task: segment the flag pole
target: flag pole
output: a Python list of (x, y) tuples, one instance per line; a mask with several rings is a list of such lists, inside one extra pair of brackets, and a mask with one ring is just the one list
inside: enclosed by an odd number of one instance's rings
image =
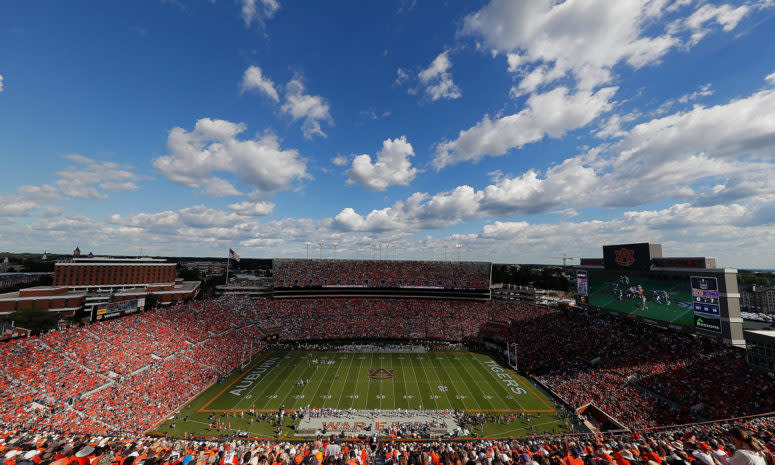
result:
[[(226, 277), (225, 286), (229, 285), (228, 284), (229, 267), (230, 259), (230, 253), (227, 253), (227, 262)], [(225, 292), (225, 289), (224, 290)]]

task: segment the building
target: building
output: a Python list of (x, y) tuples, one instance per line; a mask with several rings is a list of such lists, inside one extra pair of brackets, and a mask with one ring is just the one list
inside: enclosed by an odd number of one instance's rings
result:
[(85, 299), (87, 295), (87, 291), (71, 291), (67, 287), (45, 286), (38, 286), (24, 289), (14, 292), (0, 294), (0, 314), (7, 314), (19, 310), (24, 310), (36, 308), (41, 309), (45, 309), (52, 312), (63, 312), (67, 314), (72, 314), (76, 311), (84, 307)]
[(97, 288), (101, 290), (108, 289), (124, 289), (131, 288), (141, 285), (161, 285), (175, 282), (176, 272), (176, 263), (167, 263), (165, 259), (142, 258), (132, 258), (126, 259), (101, 257), (83, 258), (75, 257), (70, 261), (59, 262), (55, 263), (54, 279), (53, 286), (65, 286), (76, 289), (84, 289)]
[(220, 285), (216, 286), (216, 294), (221, 295), (232, 295), (260, 297), (271, 297), (273, 292), (273, 282), (272, 277), (262, 277), (249, 274), (243, 274), (239, 273), (234, 275), (230, 283), (226, 285)]
[(534, 287), (509, 284), (494, 284), (491, 288), (492, 299), (540, 305), (555, 305), (561, 302), (569, 303), (573, 303), (572, 299), (565, 298), (562, 291), (538, 289)]
[(752, 366), (771, 372), (775, 372), (775, 331), (769, 330), (747, 330), (745, 333), (746, 346), (748, 363)]
[(770, 287), (758, 285), (754, 285), (747, 289), (743, 289), (740, 294), (741, 308), (745, 311), (756, 313), (767, 313), (771, 314), (775, 313), (775, 287)]
[(53, 286), (42, 286), (24, 289), (18, 292), (0, 294), (0, 314), (31, 308), (45, 309), (51, 311), (72, 313), (81, 309), (90, 312), (117, 302), (134, 301), (138, 309), (144, 307), (145, 297), (151, 293), (155, 294), (160, 304), (168, 304), (197, 296), (200, 288), (201, 281), (185, 281), (176, 278), (176, 263), (167, 263), (165, 259), (142, 258), (120, 258), (96, 257), (91, 253), (86, 257), (81, 257), (80, 250), (76, 247), (72, 259), (55, 263)]
[(219, 275), (225, 273), (228, 264), (222, 260), (218, 261), (203, 261), (185, 262), (181, 263), (181, 267), (188, 270), (199, 269), (201, 276)]

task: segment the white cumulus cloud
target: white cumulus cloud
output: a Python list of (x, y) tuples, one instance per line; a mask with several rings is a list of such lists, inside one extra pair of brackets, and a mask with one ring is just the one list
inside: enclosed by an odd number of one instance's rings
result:
[(266, 201), (246, 201), (227, 205), (229, 209), (240, 215), (247, 216), (265, 216), (272, 213), (275, 205), (274, 203)]
[[(658, 63), (667, 52), (678, 47), (694, 45), (710, 31), (709, 25), (717, 22), (725, 32), (732, 31), (751, 8), (747, 6), (714, 5), (700, 2), (693, 8), (677, 8), (690, 2), (669, 6), (665, 0), (569, 0), (561, 2), (549, 0), (491, 0), (486, 6), (464, 18), (460, 33), (483, 39), (486, 46), (494, 51), (506, 54), (509, 71), (521, 74), (521, 82), (516, 86), (514, 95), (526, 94), (565, 77), (573, 77), (580, 89), (591, 89), (612, 81), (614, 66), (623, 62), (636, 69), (648, 65)], [(761, 2), (760, 7), (765, 8), (767, 2)]]
[(271, 19), (280, 8), (280, 3), (276, 0), (241, 0), (241, 14), (247, 28), (254, 22), (261, 24), (263, 23), (264, 19)]
[(708, 24), (714, 22), (721, 26), (725, 32), (729, 32), (735, 28), (739, 22), (750, 10), (749, 6), (743, 5), (735, 8), (727, 4), (719, 5), (703, 4), (686, 19), (684, 26), (691, 31), (691, 35), (690, 42), (692, 45), (697, 43), (706, 35), (711, 31)]
[[(62, 194), (68, 197), (105, 199), (109, 197), (102, 190), (109, 190), (123, 192), (136, 190), (140, 187), (136, 183), (139, 178), (133, 171), (114, 162), (96, 160), (77, 154), (72, 154), (65, 157), (76, 164), (56, 173), (59, 177), (56, 182), (57, 187)], [(37, 186), (50, 191), (49, 187)]]
[(245, 70), (240, 86), (240, 89), (242, 93), (247, 91), (254, 90), (265, 94), (276, 102), (279, 102), (279, 96), (273, 82), (262, 74), (262, 70), (257, 66), (251, 66)]
[(557, 138), (572, 130), (585, 126), (611, 107), (611, 100), (618, 87), (606, 87), (595, 92), (587, 91), (578, 91), (572, 95), (566, 87), (559, 87), (549, 92), (533, 95), (528, 99), (526, 108), (518, 113), (493, 120), (487, 116), (474, 127), (461, 131), (456, 139), (438, 144), (433, 164), (438, 169), (465, 161), (477, 161), (486, 156), (498, 156), (503, 155), (513, 148), (520, 148), (529, 143), (537, 142), (546, 136)]
[(291, 117), (295, 122), (303, 118), (302, 131), (305, 138), (311, 139), (313, 135), (326, 136), (321, 127), (321, 122), (326, 122), (330, 125), (334, 123), (330, 113), (330, 108), (328, 102), (322, 97), (305, 94), (305, 88), (300, 79), (294, 78), (286, 86), (286, 90), (285, 101), (280, 109)]
[(331, 159), (331, 161), (334, 165), (339, 166), (345, 166), (347, 165), (349, 161), (348, 157), (347, 157), (343, 155), (339, 155)]
[(428, 67), (420, 72), (418, 76), (420, 83), (425, 86), (426, 93), (432, 101), (436, 101), (440, 99), (456, 99), (461, 97), (462, 93), (453, 80), (450, 71), (451, 66), (448, 50), (438, 55)]
[(252, 187), (258, 194), (268, 194), (288, 188), (292, 182), (306, 178), (306, 163), (295, 149), (282, 149), (276, 135), (268, 134), (252, 139), (239, 140), (238, 136), (246, 130), (245, 124), (207, 118), (197, 121), (193, 131), (189, 132), (179, 127), (173, 128), (169, 133), (167, 147), (170, 154), (155, 159), (153, 163), (167, 178), (176, 183), (191, 187), (209, 189), (229, 195), (235, 195), (236, 190), (216, 180), (215, 173), (229, 173), (242, 182)]
[(394, 139), (386, 139), (383, 143), (382, 149), (378, 152), (376, 161), (372, 162), (371, 157), (367, 154), (358, 155), (353, 159), (351, 167), (348, 171), (348, 183), (360, 183), (363, 187), (375, 191), (381, 191), (392, 185), (408, 185), (415, 177), (418, 170), (412, 166), (409, 157), (414, 156), (414, 149), (404, 136)]

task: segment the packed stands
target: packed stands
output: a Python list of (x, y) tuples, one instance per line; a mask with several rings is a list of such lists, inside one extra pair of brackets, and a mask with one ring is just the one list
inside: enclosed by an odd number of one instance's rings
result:
[(36, 435), (28, 431), (10, 431), (0, 436), (0, 451), (7, 465), (63, 465), (69, 463), (80, 465), (185, 465), (189, 463), (229, 465), (370, 465), (595, 465), (770, 465), (775, 462), (775, 423), (773, 416), (739, 420), (734, 426), (722, 424), (698, 424), (633, 434), (629, 432), (594, 435), (549, 436), (501, 439), (459, 439), (445, 443), (412, 441), (349, 441), (333, 436), (306, 441), (228, 439), (224, 442), (187, 439), (143, 437), (84, 436), (64, 434)]
[(88, 431), (101, 434), (122, 431), (143, 432), (171, 411), (239, 365), (251, 347), (254, 354), (264, 349), (255, 308), (250, 300), (221, 299), (214, 301), (197, 302), (97, 323), (83, 327), (73, 327), (36, 337), (10, 341), (0, 345), (0, 362), (4, 368), (0, 380), (0, 425), (7, 427), (23, 427), (30, 431)]
[(273, 276), (275, 288), (355, 287), (386, 288), (427, 288), (450, 289), (468, 289), (489, 290), (491, 266), (489, 262), (448, 262), (325, 260), (274, 259), (273, 264)]
[(282, 329), (280, 335), (281, 340), (334, 339), (349, 338), (417, 338), (456, 341), (477, 336), (480, 326), (491, 320), (508, 320), (512, 315), (529, 310), (531, 306), (497, 301), (471, 301), (459, 300), (364, 298), (308, 298), (298, 299), (266, 300), (257, 305), (261, 319), (267, 321), (267, 325), (280, 325)]
[(745, 364), (745, 350), (724, 345), (720, 341), (659, 329), (634, 319), (614, 317), (590, 310), (570, 308), (564, 311), (528, 312), (512, 323), (512, 338), (519, 346), (520, 368), (529, 372), (567, 403), (577, 408), (591, 402), (630, 427), (638, 428), (687, 422), (697, 418), (714, 419), (753, 414), (775, 410), (775, 376), (752, 369)]
[(510, 302), (427, 299), (348, 298), (256, 300), (225, 298), (199, 301), (0, 344), (0, 362), (4, 368), (0, 380), (0, 426), (9, 429), (22, 428), (28, 431), (86, 431), (102, 434), (144, 431), (203, 389), (238, 366), (249, 350), (255, 353), (264, 349), (262, 326), (278, 328), (281, 341), (336, 339), (412, 338), (454, 342), (479, 336), (517, 342), (520, 367), (573, 409), (591, 403), (629, 427), (639, 429), (699, 420), (708, 420), (775, 411), (775, 379), (772, 374), (752, 370), (746, 365), (743, 351), (710, 339), (655, 328), (633, 318), (620, 318), (590, 310), (572, 308), (557, 310)]

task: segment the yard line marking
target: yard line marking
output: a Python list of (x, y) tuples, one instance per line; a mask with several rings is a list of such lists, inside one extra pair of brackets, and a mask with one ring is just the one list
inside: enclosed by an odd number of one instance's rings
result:
[[(415, 381), (417, 385), (419, 394), (421, 399), (422, 399), (422, 392), (414, 365), (414, 360), (410, 360), (410, 364), (412, 368), (415, 377)], [(423, 354), (421, 354), (415, 359), (419, 359), (421, 363), (423, 358), (422, 355)], [(437, 403), (436, 403), (435, 399), (430, 399), (433, 400), (435, 406), (438, 407)]]
[[(293, 379), (297, 369), (301, 367), (301, 371), (300, 375), (303, 375), (306, 369), (303, 358), (299, 356), (294, 357), (297, 362), (297, 364), (291, 372), (285, 379)], [(293, 386), (287, 390), (286, 394), (283, 399), (280, 403), (281, 406), (287, 406), (286, 402), (290, 400), (297, 400), (295, 399), (289, 399), (294, 390)], [(278, 388), (282, 388), (284, 384), (280, 384)], [(296, 405), (291, 404), (295, 409)]]
[[(271, 379), (265, 377), (253, 386), (251, 390), (248, 394), (254, 397), (250, 398), (253, 399), (263, 396), (267, 390), (273, 386), (273, 384), (278, 378), (278, 375), (282, 376), (282, 371), (279, 370), (273, 374), (274, 369), (268, 373), (273, 373)], [(240, 403), (248, 397), (243, 397), (234, 405), (233, 409), (236, 410)], [(268, 409), (269, 405), (266, 399), (262, 405), (263, 409)], [(255, 397), (256, 391), (263, 383), (263, 387), (260, 393)], [(282, 365), (278, 359), (278, 363), (274, 366)], [(284, 401), (279, 404), (284, 405)], [(279, 379), (283, 380), (284, 376)], [(284, 361), (285, 357), (281, 357)], [(275, 392), (270, 394), (276, 394)], [(295, 372), (296, 367), (294, 367)]]
[[(464, 398), (459, 398), (462, 394), (462, 390), (459, 390), (457, 386), (454, 382), (454, 379), (449, 376), (449, 372), (446, 369), (446, 363), (443, 363), (439, 362), (436, 364), (440, 365), (446, 376), (452, 383), (455, 389), (455, 391), (460, 393), (456, 395), (456, 399), (461, 400), (463, 405), (463, 410), (466, 410), (465, 406), (466, 406)], [(481, 405), (480, 407), (477, 401), (477, 404), (481, 409)], [(447, 357), (442, 357), (442, 359), (446, 358)], [(470, 395), (470, 390), (469, 393)]]
[[(421, 359), (421, 364), (425, 372), (425, 379), (424, 381), (428, 383), (429, 391), (433, 394), (428, 394), (432, 396), (437, 395), (435, 390), (438, 390), (438, 386), (442, 383), (440, 377), (436, 376), (436, 381), (431, 381), (427, 374), (432, 372), (435, 373), (435, 370), (428, 370)], [(449, 404), (450, 410), (453, 406), (449, 396), (448, 390), (444, 392), (444, 393), (447, 398), (448, 406)], [(436, 402), (435, 398), (431, 398)], [(437, 382), (436, 386), (433, 385)], [(437, 404), (436, 404), (438, 409), (438, 402)]]
[[(399, 407), (397, 406), (398, 398), (396, 394), (396, 385), (395, 378), (391, 379), (391, 383), (393, 390), (393, 410), (394, 410)], [(393, 359), (392, 353), (390, 357), (391, 359), (391, 367), (393, 366), (393, 362), (392, 357)]]
[[(323, 382), (318, 382), (316, 383), (317, 385), (315, 391), (312, 395), (311, 399), (314, 401), (316, 395), (322, 383)], [(331, 364), (326, 364), (326, 367), (325, 372), (321, 378), (325, 379), (331, 366), (334, 366)], [(319, 371), (319, 369), (318, 369), (314, 371)], [(313, 405), (310, 403), (311, 406), (315, 406)], [(322, 403), (321, 406), (322, 408)]]
[[(352, 367), (352, 360), (354, 360), (354, 353), (353, 355), (348, 361), (348, 366), (347, 373), (344, 380), (346, 385), (349, 379), (349, 374)], [(338, 399), (336, 408), (342, 408), (341, 403), (342, 396), (344, 393), (344, 388), (342, 388), (340, 394), (339, 399)], [(329, 390), (329, 395), (330, 393), (330, 388)], [(338, 376), (338, 372), (337, 370), (337, 374)]]
[[(496, 385), (495, 389), (505, 393), (505, 396), (510, 396), (511, 394), (508, 389), (506, 389), (502, 382), (493, 374), (491, 370), (488, 370), (484, 362), (476, 357), (472, 357), (472, 365), (474, 365), (474, 369), (484, 373), (484, 377), (483, 380), (486, 380), (489, 386)], [(517, 404), (521, 410), (525, 410), (519, 401), (514, 398), (516, 400)], [(487, 399), (494, 411), (497, 410), (492, 402)], [(509, 408), (508, 402), (506, 402), (505, 409)], [(504, 401), (508, 399), (508, 397), (504, 397)], [(509, 371), (505, 367), (504, 371)], [(487, 358), (494, 361), (491, 357)]]
[[(464, 381), (464, 385), (471, 396), (473, 398), (475, 398), (474, 394), (470, 387), (468, 382)], [(460, 371), (457, 368), (455, 362), (451, 362), (449, 363), (456, 372), (460, 375)], [(481, 410), (481, 404), (478, 399), (475, 399), (477, 405)], [(462, 374), (460, 378), (463, 378)], [(449, 356), (448, 359), (450, 359)]]
[[(334, 408), (339, 409), (340, 407), (338, 404), (333, 407), (325, 404), (332, 399), (331, 390), (338, 382), (340, 371), (344, 365), (342, 362), (344, 357), (347, 357), (347, 355), (343, 355), (339, 352), (334, 364), (338, 366), (337, 367), (326, 394), (320, 395), (320, 398), (324, 400), (321, 403), (321, 407), (330, 408)], [(349, 370), (350, 363), (347, 363), (348, 369)]]
[(259, 359), (247, 370), (237, 377), (217, 394), (199, 409), (198, 412), (204, 412), (207, 406), (211, 403), (238, 381), (244, 377), (251, 370), (257, 366), (260, 362), (269, 357), (275, 351), (271, 351)]
[[(381, 411), (382, 407), (382, 398), (383, 400), (384, 396), (382, 393), (382, 383), (378, 381), (379, 390), (379, 394), (377, 397), (379, 401), (379, 408)], [(370, 366), (373, 366), (374, 352), (373, 354), (372, 352), (370, 362), (373, 364)]]
[[(355, 375), (355, 378), (351, 381), (355, 385), (355, 389), (351, 395), (361, 395), (358, 391), (358, 386), (361, 381), (361, 374), (363, 371), (363, 362), (367, 358), (360, 352), (361, 356), (357, 358), (361, 359), (359, 364), (358, 362), (358, 371)], [(369, 397), (369, 386), (367, 383), (366, 388), (366, 404), (368, 407)], [(351, 396), (350, 401), (350, 408), (355, 408), (354, 400)]]

